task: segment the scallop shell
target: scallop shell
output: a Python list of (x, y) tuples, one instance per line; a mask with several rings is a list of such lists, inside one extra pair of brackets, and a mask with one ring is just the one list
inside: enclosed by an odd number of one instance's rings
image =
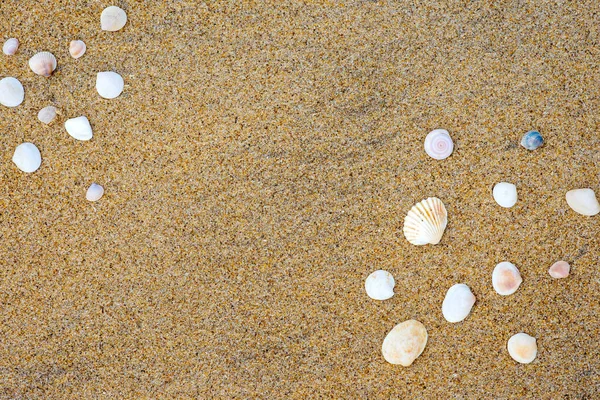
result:
[(35, 172), (39, 168), (41, 164), (41, 155), (39, 150), (34, 144), (27, 142), (18, 145), (13, 155), (12, 160), (19, 169), (24, 172), (29, 173)]
[(441, 200), (435, 197), (431, 197), (416, 204), (411, 209), (405, 218), (404, 223), (403, 232), (407, 240), (411, 243), (415, 245), (435, 244), (439, 243), (447, 225), (447, 212), (445, 207)]
[(114, 6), (110, 6), (103, 10), (101, 14), (101, 29), (107, 31), (117, 31), (123, 28), (127, 21), (127, 16), (124, 10), (118, 7)]
[(447, 130), (441, 129), (435, 129), (428, 134), (425, 140), (424, 145), (425, 150), (428, 155), (433, 158), (438, 160), (442, 160), (448, 157), (452, 154), (454, 146), (451, 138)]
[(533, 337), (525, 333), (519, 333), (514, 335), (508, 340), (507, 347), (510, 356), (516, 361), (523, 364), (527, 364), (532, 362), (536, 358), (537, 354), (537, 347), (536, 338)]
[(97, 91), (102, 98), (108, 99), (112, 99), (118, 97), (122, 93), (124, 86), (124, 82), (122, 77), (118, 74), (109, 70), (104, 72), (100, 72), (97, 74), (96, 87)]
[(519, 271), (515, 265), (509, 262), (502, 262), (497, 264), (492, 275), (492, 285), (497, 293), (504, 296), (512, 294), (517, 290), (522, 282), (522, 278)]
[(566, 200), (569, 206), (576, 212), (582, 215), (589, 216), (593, 216), (600, 213), (600, 204), (597, 199), (593, 190), (589, 188), (583, 188), (581, 189), (577, 189), (571, 190), (566, 193)]
[(382, 270), (377, 270), (370, 274), (367, 278), (365, 282), (365, 289), (369, 297), (376, 300), (386, 300), (394, 296), (394, 292), (393, 290), (395, 285), (395, 281), (393, 277), (389, 272)]
[(38, 113), (38, 119), (45, 124), (50, 124), (55, 118), (57, 114), (56, 108), (53, 106), (48, 106), (41, 109)]
[(32, 71), (37, 74), (42, 76), (49, 77), (56, 68), (57, 66), (57, 61), (55, 57), (52, 53), (48, 52), (39, 52), (29, 59), (29, 65)]
[(22, 85), (18, 79), (11, 77), (7, 77), (0, 80), (0, 104), (1, 104), (7, 107), (15, 107), (19, 105), (23, 102), (24, 98), (24, 89)]
[(80, 116), (80, 117), (69, 119), (65, 122), (65, 128), (69, 134), (71, 136), (76, 139), (84, 141), (89, 140), (93, 137), (93, 134), (91, 126), (88, 120), (85, 116)]
[(418, 358), (423, 351), (427, 343), (428, 336), (427, 331), (423, 324), (416, 320), (409, 320), (395, 326), (387, 335), (384, 340), (382, 346), (382, 353), (386, 361), (392, 364), (399, 364), (406, 367), (410, 366), (416, 358)]
[(86, 199), (89, 201), (94, 202), (98, 200), (103, 196), (104, 192), (104, 188), (96, 183), (92, 183), (88, 189), (86, 193)]
[(79, 40), (75, 40), (70, 42), (69, 51), (70, 55), (74, 58), (77, 59), (84, 55), (86, 51), (86, 45), (83, 41)]
[(14, 55), (16, 52), (19, 46), (19, 41), (15, 38), (11, 38), (7, 40), (6, 41), (3, 46), (3, 53), (7, 55)]
[(542, 135), (537, 131), (528, 131), (522, 138), (520, 144), (528, 150), (534, 150), (538, 148), (543, 145), (544, 141)]

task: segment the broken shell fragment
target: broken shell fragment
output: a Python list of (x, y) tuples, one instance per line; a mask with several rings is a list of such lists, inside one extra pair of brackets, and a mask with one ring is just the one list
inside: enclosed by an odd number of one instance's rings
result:
[(70, 55), (74, 58), (77, 59), (84, 55), (86, 51), (86, 45), (83, 41), (79, 40), (75, 40), (70, 42), (69, 51)]
[(537, 347), (536, 338), (533, 337), (525, 333), (519, 333), (512, 336), (508, 341), (507, 348), (510, 356), (516, 361), (523, 364), (527, 364), (532, 362), (536, 358), (537, 354)]
[(570, 266), (568, 262), (564, 261), (558, 261), (551, 266), (548, 271), (551, 277), (557, 279), (565, 278), (569, 275), (570, 271)]
[(405, 218), (404, 223), (403, 232), (406, 238), (410, 243), (415, 245), (436, 244), (440, 242), (447, 224), (447, 212), (444, 205), (440, 199), (432, 197), (418, 203), (412, 207)]
[(391, 298), (394, 294), (393, 290), (395, 285), (395, 281), (393, 277), (389, 272), (382, 270), (377, 270), (370, 274), (365, 281), (365, 289), (369, 297), (376, 300), (385, 300)]
[(15, 107), (19, 105), (23, 102), (24, 98), (24, 89), (22, 85), (18, 79), (11, 77), (6, 77), (0, 80), (0, 104), (1, 104), (7, 107)]
[(19, 41), (15, 38), (11, 38), (7, 40), (6, 41), (3, 46), (3, 53), (7, 55), (14, 55), (16, 52), (19, 46)]
[(422, 323), (416, 320), (409, 320), (395, 326), (387, 335), (384, 340), (382, 346), (382, 353), (386, 361), (392, 364), (399, 364), (406, 367), (411, 365), (416, 358), (422, 353), (427, 343), (428, 336), (426, 329)]
[(42, 76), (49, 77), (57, 67), (57, 61), (55, 57), (52, 53), (48, 52), (39, 52), (29, 59), (29, 63), (30, 69), (35, 73)]
[(127, 21), (127, 16), (124, 10), (118, 7), (114, 6), (106, 7), (101, 14), (101, 29), (107, 31), (117, 31), (123, 28)]
[(448, 290), (442, 305), (442, 312), (444, 317), (448, 322), (455, 323), (464, 320), (469, 314), (476, 300), (469, 287), (465, 284), (456, 284)]
[(65, 122), (65, 128), (69, 134), (69, 135), (78, 140), (84, 141), (89, 140), (93, 137), (92, 129), (88, 119), (84, 116), (80, 116), (80, 117), (69, 119)]
[(501, 295), (509, 295), (516, 292), (522, 282), (522, 278), (516, 266), (509, 262), (502, 262), (497, 264), (492, 275), (492, 283), (496, 292)]
[(571, 190), (566, 193), (566, 200), (569, 206), (576, 212), (582, 215), (589, 216), (593, 216), (600, 213), (600, 205), (597, 199), (593, 190), (589, 188), (584, 188), (582, 189), (577, 189)]
[(50, 124), (55, 118), (57, 114), (57, 109), (53, 106), (48, 106), (41, 109), (38, 113), (38, 118), (42, 123), (46, 124)]

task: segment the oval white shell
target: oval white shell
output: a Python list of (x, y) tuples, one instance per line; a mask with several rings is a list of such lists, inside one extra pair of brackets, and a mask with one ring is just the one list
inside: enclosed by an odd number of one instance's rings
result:
[(104, 192), (104, 191), (103, 187), (95, 183), (92, 183), (88, 189), (86, 193), (86, 199), (93, 202), (98, 200), (103, 196)]
[(424, 144), (425, 152), (431, 157), (438, 160), (442, 160), (448, 157), (452, 154), (454, 146), (451, 138), (447, 130), (443, 129), (435, 129), (429, 133), (426, 137)]
[(13, 155), (12, 160), (19, 169), (24, 172), (29, 173), (35, 172), (39, 168), (41, 164), (41, 155), (38, 148), (34, 144), (27, 142), (25, 142), (16, 147), (15, 151)]
[(50, 124), (55, 118), (57, 114), (56, 109), (54, 106), (48, 106), (41, 109), (38, 113), (38, 119), (45, 124)]
[(109, 70), (104, 72), (99, 72), (97, 75), (96, 88), (99, 95), (104, 98), (108, 99), (112, 99), (118, 97), (122, 93), (124, 86), (124, 82), (122, 77), (118, 74)]
[(93, 137), (92, 129), (88, 119), (84, 116), (80, 116), (80, 117), (69, 119), (65, 122), (65, 128), (69, 134), (71, 136), (76, 139), (84, 141), (89, 140)]
[(3, 46), (3, 53), (7, 55), (14, 55), (16, 52), (19, 46), (19, 41), (15, 38), (11, 38), (7, 40), (6, 41)]
[(55, 57), (52, 53), (48, 52), (39, 52), (29, 59), (29, 65), (32, 71), (37, 74), (42, 76), (49, 77), (56, 68), (57, 66), (57, 61)]
[(24, 98), (24, 89), (20, 81), (15, 78), (11, 77), (7, 77), (0, 80), (0, 104), (1, 104), (7, 107), (15, 107), (19, 105), (23, 102)]
[(568, 262), (564, 261), (558, 261), (551, 266), (548, 271), (551, 277), (557, 279), (565, 278), (569, 275), (570, 271), (570, 266)]
[(496, 292), (501, 295), (509, 295), (516, 292), (522, 282), (522, 278), (519, 271), (515, 265), (509, 262), (502, 262), (497, 264), (492, 275), (492, 283)]
[(507, 348), (510, 356), (516, 361), (523, 364), (527, 364), (532, 362), (536, 358), (537, 354), (537, 344), (535, 338), (525, 333), (519, 333), (512, 336), (508, 341)]
[(69, 51), (70, 55), (74, 58), (77, 59), (84, 55), (86, 51), (86, 45), (83, 41), (79, 40), (75, 40), (70, 42)]
[(386, 361), (392, 364), (399, 364), (406, 367), (411, 365), (416, 358), (422, 353), (427, 343), (428, 335), (425, 327), (421, 322), (414, 320), (409, 320), (395, 326), (387, 335), (384, 340), (382, 346), (382, 353)]
[(405, 218), (404, 223), (403, 232), (407, 240), (411, 243), (415, 245), (435, 244), (439, 243), (447, 225), (447, 212), (444, 205), (440, 199), (431, 197), (420, 202), (413, 206)]
[(123, 28), (127, 21), (127, 16), (124, 10), (118, 7), (114, 6), (106, 7), (101, 14), (101, 29), (107, 31), (117, 31)]
[(457, 284), (448, 289), (448, 290), (442, 305), (442, 312), (444, 317), (448, 322), (455, 323), (464, 320), (469, 314), (476, 300), (469, 287), (465, 284)]
[(382, 270), (377, 270), (370, 274), (365, 281), (365, 289), (369, 297), (376, 300), (385, 300), (391, 298), (394, 294), (393, 290), (395, 285), (395, 281), (393, 277), (389, 272)]
[(494, 186), (493, 191), (493, 197), (496, 202), (502, 207), (507, 208), (513, 207), (516, 203), (518, 198), (516, 186), (513, 184), (505, 182), (500, 182)]
[(589, 216), (594, 216), (600, 212), (600, 205), (597, 199), (593, 190), (588, 188), (581, 189), (576, 189), (566, 192), (566, 200), (569, 206), (576, 212), (582, 215)]

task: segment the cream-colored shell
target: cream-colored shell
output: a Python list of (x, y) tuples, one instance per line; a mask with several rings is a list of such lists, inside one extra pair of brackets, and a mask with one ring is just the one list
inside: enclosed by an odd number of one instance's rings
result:
[(386, 361), (392, 364), (399, 364), (406, 367), (411, 365), (416, 358), (420, 356), (426, 346), (428, 337), (426, 329), (422, 323), (416, 320), (409, 320), (395, 326), (387, 335), (384, 340), (382, 346), (382, 353)]
[(74, 58), (77, 59), (84, 55), (86, 51), (86, 45), (83, 41), (79, 40), (74, 40), (70, 42), (69, 51), (70, 55)]
[(127, 16), (124, 10), (118, 7), (114, 6), (106, 7), (101, 14), (101, 29), (107, 31), (117, 31), (123, 28), (127, 21)]
[(536, 358), (537, 354), (537, 347), (536, 338), (533, 337), (525, 333), (517, 333), (508, 340), (507, 347), (510, 356), (516, 361), (523, 364), (527, 364), (532, 362)]
[(447, 224), (447, 212), (444, 205), (440, 199), (432, 197), (420, 202), (413, 206), (405, 218), (404, 223), (403, 232), (407, 240), (411, 243), (415, 245), (436, 244), (440, 242)]
[(57, 67), (57, 61), (55, 57), (52, 53), (48, 52), (39, 52), (29, 59), (29, 65), (32, 71), (37, 74), (42, 76), (49, 77)]

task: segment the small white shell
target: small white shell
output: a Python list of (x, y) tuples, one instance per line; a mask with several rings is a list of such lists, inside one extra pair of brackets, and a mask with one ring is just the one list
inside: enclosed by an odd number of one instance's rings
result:
[(588, 188), (582, 189), (576, 189), (566, 192), (566, 200), (569, 206), (576, 212), (582, 215), (589, 216), (594, 216), (600, 212), (600, 205), (597, 199), (593, 190)]
[(35, 172), (39, 168), (41, 164), (41, 155), (38, 148), (34, 144), (27, 142), (25, 142), (16, 147), (12, 160), (19, 169), (24, 172), (29, 173)]
[(57, 114), (56, 109), (54, 106), (48, 106), (41, 109), (38, 113), (38, 118), (42, 123), (46, 124), (50, 124), (55, 118)]
[(80, 116), (80, 117), (69, 119), (65, 122), (65, 128), (69, 134), (69, 135), (78, 140), (84, 141), (89, 140), (93, 137), (92, 129), (88, 119), (84, 116)]
[(384, 340), (382, 346), (382, 353), (386, 361), (392, 364), (399, 364), (406, 367), (411, 365), (416, 358), (422, 353), (427, 343), (428, 336), (426, 329), (422, 323), (416, 320), (409, 320), (395, 326), (387, 335)]
[(118, 7), (114, 6), (106, 7), (101, 14), (101, 29), (107, 31), (117, 31), (123, 28), (127, 21), (127, 16), (124, 10)]
[(548, 271), (551, 277), (557, 279), (565, 278), (569, 275), (570, 271), (570, 266), (568, 262), (564, 261), (558, 261), (551, 266)]
[(407, 240), (411, 243), (415, 245), (435, 244), (439, 243), (447, 225), (447, 212), (444, 205), (440, 199), (432, 197), (420, 202), (413, 206), (405, 218), (404, 223), (403, 232)]
[(7, 107), (15, 107), (19, 105), (23, 102), (24, 98), (24, 89), (20, 81), (15, 78), (11, 77), (7, 77), (0, 80), (0, 104), (1, 104)]
[(10, 38), (4, 43), (3, 48), (3, 53), (7, 55), (14, 55), (16, 52), (19, 46), (19, 41), (15, 38)]
[(425, 152), (431, 157), (437, 160), (442, 160), (448, 157), (452, 154), (454, 146), (451, 138), (447, 130), (443, 129), (435, 129), (429, 133), (426, 137), (424, 144)]
[(29, 65), (32, 71), (37, 74), (42, 76), (49, 77), (56, 68), (57, 66), (57, 61), (55, 57), (52, 53), (48, 52), (39, 52), (29, 59)]
[(513, 207), (516, 203), (518, 198), (516, 186), (513, 184), (505, 182), (500, 182), (494, 186), (493, 191), (493, 197), (496, 202), (502, 207), (507, 208)]
[(97, 75), (96, 88), (99, 95), (104, 98), (108, 99), (112, 99), (118, 97), (122, 93), (124, 86), (124, 82), (122, 77), (118, 74), (109, 70), (104, 72), (99, 72)]
[(448, 322), (455, 323), (464, 320), (469, 314), (476, 300), (469, 287), (465, 284), (456, 284), (448, 290), (442, 305), (442, 312), (444, 317)]
[(69, 51), (70, 55), (74, 58), (77, 59), (84, 55), (86, 51), (86, 45), (83, 41), (79, 40), (75, 40), (70, 42)]
[(393, 277), (389, 272), (382, 270), (377, 270), (369, 275), (365, 281), (365, 289), (369, 297), (376, 300), (385, 300), (391, 298), (394, 294), (393, 290), (395, 285), (395, 281)]
[(104, 191), (103, 187), (95, 183), (92, 183), (88, 189), (86, 193), (86, 199), (89, 201), (94, 202), (98, 200), (103, 196), (104, 192)]
[(509, 262), (502, 262), (497, 264), (492, 275), (492, 283), (496, 292), (501, 295), (509, 295), (516, 292), (522, 282), (522, 278), (519, 271), (515, 265)]
[(512, 336), (508, 341), (507, 348), (510, 356), (516, 361), (523, 364), (527, 364), (532, 362), (536, 358), (537, 354), (537, 346), (535, 338), (525, 333), (519, 333)]

